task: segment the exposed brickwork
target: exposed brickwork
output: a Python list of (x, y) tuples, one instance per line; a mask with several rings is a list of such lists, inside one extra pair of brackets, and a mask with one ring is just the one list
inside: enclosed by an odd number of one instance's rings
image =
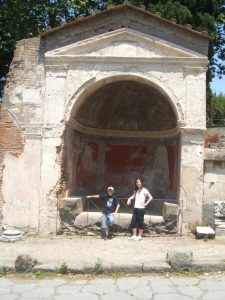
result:
[(19, 156), (23, 151), (23, 135), (17, 124), (15, 122), (7, 110), (3, 109), (0, 105), (0, 231), (2, 227), (2, 213), (3, 205), (2, 184), (2, 178), (4, 166), (3, 164), (3, 160), (4, 154), (6, 151), (10, 153), (15, 156)]
[(4, 93), (5, 95), (5, 99), (7, 100), (11, 90), (15, 88), (16, 85), (21, 84), (25, 85), (28, 87), (35, 87), (39, 84), (37, 68), (39, 61), (40, 42), (40, 38), (38, 36), (37, 38), (25, 39), (18, 42), (16, 49), (14, 53), (14, 57), (7, 77), (7, 82)]
[(223, 127), (214, 127), (216, 128), (211, 128), (207, 130), (207, 132), (205, 140), (205, 148), (224, 148), (225, 144), (225, 128)]
[(205, 139), (205, 148), (210, 148), (211, 144), (213, 143), (217, 143), (219, 140), (218, 134), (207, 134), (206, 138)]

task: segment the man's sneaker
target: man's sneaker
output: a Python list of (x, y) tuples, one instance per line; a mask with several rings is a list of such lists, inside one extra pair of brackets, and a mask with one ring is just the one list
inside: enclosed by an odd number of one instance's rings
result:
[(129, 236), (128, 240), (135, 240), (137, 237), (134, 235), (130, 237)]
[(137, 241), (141, 241), (143, 239), (142, 236), (136, 236), (134, 240)]

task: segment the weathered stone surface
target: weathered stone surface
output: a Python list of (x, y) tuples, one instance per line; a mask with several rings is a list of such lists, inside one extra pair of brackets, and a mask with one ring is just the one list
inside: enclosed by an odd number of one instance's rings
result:
[(81, 197), (66, 197), (61, 200), (59, 209), (60, 217), (63, 223), (66, 224), (73, 225), (76, 217), (77, 216), (84, 210), (84, 201), (86, 200)]
[(203, 224), (207, 224), (213, 228), (215, 228), (215, 222), (214, 211), (213, 204), (203, 204), (202, 207), (202, 220)]
[(15, 264), (15, 268), (17, 272), (30, 272), (35, 265), (36, 265), (37, 261), (29, 255), (19, 255), (16, 259)]
[(167, 254), (168, 258), (168, 261), (172, 269), (177, 270), (188, 270), (191, 268), (193, 257), (193, 253), (188, 251), (189, 252), (187, 252), (172, 251)]
[(217, 227), (216, 225), (216, 230), (215, 230), (217, 238), (218, 237), (220, 237), (218, 236), (223, 237), (225, 238), (225, 225), (219, 225)]
[(215, 225), (216, 236), (218, 236), (225, 237), (225, 201), (215, 201), (213, 204), (214, 211)]
[(208, 226), (197, 226), (196, 229), (196, 238), (215, 238), (215, 231), (213, 230), (214, 229)]
[(178, 204), (168, 203), (169, 202), (164, 202), (163, 207), (163, 216), (164, 220), (177, 220), (179, 212), (180, 209)]
[(7, 242), (13, 242), (21, 240), (22, 238), (21, 232), (18, 230), (5, 230), (0, 237), (0, 241)]

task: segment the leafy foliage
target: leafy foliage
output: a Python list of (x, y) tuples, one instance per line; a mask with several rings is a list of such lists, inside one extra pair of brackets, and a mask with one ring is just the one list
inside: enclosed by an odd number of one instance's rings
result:
[(59, 273), (64, 275), (69, 273), (69, 270), (67, 264), (64, 262), (63, 262), (60, 267), (59, 269)]
[(102, 263), (100, 259), (97, 259), (97, 263), (96, 261), (93, 269), (92, 272), (95, 276), (96, 275), (103, 274), (104, 273), (104, 269), (102, 265)]
[(100, 0), (37, 0), (0, 0), (0, 97), (8, 69), (13, 56), (13, 52), (17, 41), (26, 38), (36, 36), (48, 27), (54, 27), (58, 26), (64, 22), (69, 22), (75, 19), (79, 15), (88, 15), (92, 9), (100, 9), (101, 5)]
[(213, 94), (208, 104), (207, 109), (207, 115), (209, 116), (208, 120), (208, 124), (211, 125), (220, 125), (224, 126), (225, 124), (225, 95), (221, 93), (219, 95)]

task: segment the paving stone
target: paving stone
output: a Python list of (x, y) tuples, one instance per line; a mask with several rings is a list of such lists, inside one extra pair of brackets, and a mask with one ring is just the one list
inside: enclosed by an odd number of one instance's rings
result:
[(150, 287), (139, 287), (141, 288), (137, 288), (129, 290), (128, 293), (132, 295), (133, 296), (137, 297), (139, 299), (151, 299), (153, 295), (153, 293)]
[(30, 290), (23, 293), (22, 292), (22, 296), (24, 299), (29, 298), (49, 298), (49, 297), (51, 298), (54, 294), (54, 288), (52, 287), (44, 287), (40, 288), (35, 288)]
[(223, 277), (223, 280), (219, 279), (216, 280), (212, 279), (207, 279), (203, 280), (199, 283), (199, 287), (203, 289), (203, 290), (214, 291), (224, 291), (224, 300), (225, 298), (225, 282)]
[(110, 278), (98, 278), (94, 280), (53, 279), (41, 280), (10, 280), (0, 279), (0, 299), (7, 300), (41, 300), (75, 300), (124, 300), (191, 300), (195, 299), (208, 300), (225, 300), (225, 274), (221, 272), (220, 274), (205, 275), (201, 275), (193, 277), (181, 276), (168, 276), (168, 277), (156, 275), (135, 277), (135, 276), (116, 279)]
[(15, 284), (12, 288), (12, 291), (15, 293), (22, 293), (29, 290), (36, 288), (37, 288), (37, 284), (31, 283), (26, 283), (18, 284), (19, 283)]
[(107, 284), (93, 283), (85, 286), (82, 291), (84, 293), (91, 293), (99, 295), (102, 295), (115, 292), (117, 291), (117, 288), (115, 284)]
[(2, 295), (10, 293), (11, 289), (11, 287), (9, 286), (0, 286), (0, 295)]
[(171, 281), (178, 286), (192, 286), (198, 284), (200, 280), (197, 278), (182, 277), (178, 277), (178, 276), (176, 277), (170, 277), (170, 281)]
[(81, 293), (83, 294), (68, 295), (67, 294), (66, 299), (64, 295), (56, 296), (53, 298), (56, 300), (99, 300), (98, 296), (91, 294), (85, 294)]
[(195, 298), (200, 298), (204, 293), (203, 289), (202, 291), (198, 286), (192, 286), (194, 285), (190, 286), (191, 285), (187, 286), (181, 286), (178, 288), (177, 289), (180, 293), (180, 295), (184, 295)]
[(150, 285), (154, 294), (164, 294), (175, 293), (176, 291), (176, 290), (173, 283), (168, 279), (162, 278), (157, 279), (153, 280), (151, 280)]
[(101, 300), (116, 300), (114, 299), (119, 300), (136, 300), (136, 297), (131, 295), (129, 295), (125, 293), (120, 292), (116, 292), (114, 293), (101, 296)]
[(5, 300), (11, 300), (18, 299), (18, 295), (14, 294), (4, 294), (3, 299), (1, 296), (0, 299)]
[(71, 280), (73, 281), (69, 281), (65, 282), (69, 285), (69, 284), (72, 285), (79, 285), (83, 286), (88, 283), (88, 280), (75, 280), (77, 281)]
[(133, 277), (129, 277), (131, 278), (121, 278), (117, 279), (117, 283), (116, 283), (119, 290), (124, 292), (125, 291), (133, 290), (135, 288), (144, 287), (148, 285), (148, 283), (147, 279), (143, 278)]
[(161, 295), (156, 295), (154, 296), (154, 300), (192, 300), (190, 299), (194, 300), (193, 299), (192, 297), (184, 296), (176, 294), (167, 294), (169, 295), (163, 294), (159, 294)]
[(12, 286), (13, 284), (12, 280), (1, 278), (0, 279), (1, 279), (0, 282), (0, 287), (3, 287)]
[(83, 286), (78, 285), (80, 286), (74, 285), (75, 286), (68, 285), (64, 285), (56, 288), (56, 292), (57, 294), (61, 294), (68, 295), (66, 294), (73, 295), (80, 293), (83, 287)]
[(219, 292), (213, 291), (215, 292), (209, 292), (205, 294), (202, 298), (202, 300), (224, 300), (225, 298), (225, 293), (221, 291)]

